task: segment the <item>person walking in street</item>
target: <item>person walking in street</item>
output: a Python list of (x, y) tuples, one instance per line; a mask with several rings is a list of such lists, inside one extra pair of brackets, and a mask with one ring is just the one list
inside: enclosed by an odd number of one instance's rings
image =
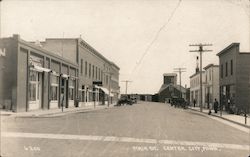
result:
[(218, 99), (215, 99), (214, 104), (214, 109), (215, 113), (217, 113), (219, 104), (217, 100)]

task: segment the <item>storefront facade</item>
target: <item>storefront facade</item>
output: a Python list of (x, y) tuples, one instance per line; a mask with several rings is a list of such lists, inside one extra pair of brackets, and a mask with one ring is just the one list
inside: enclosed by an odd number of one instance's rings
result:
[(0, 48), (5, 49), (6, 53), (4, 60), (4, 67), (2, 79), (4, 83), (1, 88), (5, 93), (1, 99), (4, 107), (15, 112), (20, 112), (38, 110), (44, 110), (56, 108), (60, 108), (62, 104), (65, 107), (72, 107), (76, 106), (75, 99), (76, 101), (76, 93), (78, 78), (78, 65), (67, 60), (44, 49), (41, 46), (27, 42), (21, 39), (19, 35), (13, 35), (13, 37), (0, 39), (1, 41)]
[[(55, 52), (58, 52), (64, 56), (68, 56), (71, 61), (77, 63), (79, 71), (78, 72), (78, 88), (77, 97), (79, 101), (79, 106), (102, 105), (110, 103), (115, 103), (118, 99), (120, 94), (119, 79), (119, 67), (109, 60), (102, 55), (96, 50), (83, 40), (80, 38), (55, 38), (51, 39), (46, 39), (42, 44), (45, 49)], [(63, 44), (64, 51), (62, 51), (61, 47), (56, 46), (59, 44)]]
[(250, 111), (250, 56), (250, 52), (240, 52), (239, 49), (239, 43), (232, 43), (217, 54), (218, 57), (219, 55), (219, 67), (220, 65), (219, 73), (220, 95), (220, 104), (222, 104), (223, 108), (230, 113), (238, 113), (236, 114), (245, 113), (249, 113)]

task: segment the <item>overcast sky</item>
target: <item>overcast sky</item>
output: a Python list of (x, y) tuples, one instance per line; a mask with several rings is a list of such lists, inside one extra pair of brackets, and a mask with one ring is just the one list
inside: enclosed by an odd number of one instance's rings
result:
[[(1, 36), (4, 37), (12, 36), (12, 34), (20, 34), (22, 39), (29, 41), (42, 40), (46, 38), (76, 38), (80, 36), (87, 42), (107, 58), (117, 64), (120, 68), (120, 81), (127, 80), (133, 81), (128, 86), (128, 93), (148, 93), (152, 94), (158, 92), (163, 82), (163, 73), (172, 73), (174, 68), (182, 67), (187, 68), (187, 72), (183, 73), (182, 78), (182, 84), (189, 86), (189, 78), (195, 71), (197, 53), (192, 53), (188, 51), (196, 47), (189, 47), (189, 44), (202, 43), (210, 43), (214, 45), (207, 48), (214, 50), (203, 54), (203, 67), (210, 63), (218, 64), (218, 60), (217, 53), (233, 42), (240, 42), (240, 51), (245, 52), (250, 52), (250, 23), (249, 0), (152, 0), (50, 0), (25, 0), (21, 1), (7, 0), (3, 0), (1, 4)], [(125, 93), (125, 83), (120, 82), (121, 89), (121, 93)]]

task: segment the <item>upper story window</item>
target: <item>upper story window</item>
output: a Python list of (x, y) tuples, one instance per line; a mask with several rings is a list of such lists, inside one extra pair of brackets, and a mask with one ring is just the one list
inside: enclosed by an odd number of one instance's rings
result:
[(87, 77), (87, 73), (88, 69), (87, 70), (88, 66), (87, 61), (85, 61), (85, 74)]
[(92, 74), (92, 78), (94, 78), (95, 72), (95, 67), (96, 66), (92, 65), (92, 69), (93, 73)]
[(225, 75), (227, 78), (228, 74), (228, 63), (226, 61), (226, 65), (225, 69), (226, 67), (226, 73)]
[(222, 79), (223, 77), (223, 64), (221, 64), (220, 72), (221, 76)]
[(91, 76), (91, 64), (89, 62), (89, 79)]
[(100, 67), (98, 70), (98, 78), (100, 81)]
[(231, 75), (233, 75), (233, 60), (231, 60), (231, 69), (230, 67), (231, 71)]
[(96, 66), (96, 70), (95, 68), (96, 72), (95, 79), (97, 80), (98, 75), (98, 71)]
[(83, 59), (81, 59), (81, 68), (80, 66), (81, 76), (83, 73)]
[(211, 72), (212, 74), (212, 69), (210, 69), (209, 72), (209, 78), (210, 82), (212, 80), (212, 76)]

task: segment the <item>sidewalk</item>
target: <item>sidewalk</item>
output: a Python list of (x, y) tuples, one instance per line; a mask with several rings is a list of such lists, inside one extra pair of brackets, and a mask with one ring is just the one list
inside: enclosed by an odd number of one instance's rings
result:
[[(247, 124), (245, 124), (245, 117), (242, 115), (240, 115), (230, 114), (224, 111), (222, 111), (222, 116), (220, 116), (220, 111), (217, 112), (219, 113), (214, 113), (214, 110), (211, 110), (212, 113), (210, 114), (213, 116), (226, 120), (231, 122), (245, 127), (250, 128), (250, 118), (248, 114), (247, 120)], [(200, 108), (198, 107), (190, 107), (189, 105), (189, 109), (200, 112)], [(207, 114), (208, 114), (209, 110), (208, 109), (204, 109), (204, 107), (202, 113)]]
[(106, 105), (96, 105), (94, 108), (94, 105), (91, 105), (79, 107), (63, 108), (63, 112), (62, 113), (62, 109), (58, 108), (59, 109), (41, 110), (25, 112), (17, 112), (19, 113), (9, 111), (1, 110), (0, 111), (0, 116), (18, 117), (55, 117), (64, 115), (69, 114), (80, 112), (86, 112), (96, 110), (104, 109), (108, 108), (112, 108), (114, 105), (115, 104), (111, 104), (109, 107)]

